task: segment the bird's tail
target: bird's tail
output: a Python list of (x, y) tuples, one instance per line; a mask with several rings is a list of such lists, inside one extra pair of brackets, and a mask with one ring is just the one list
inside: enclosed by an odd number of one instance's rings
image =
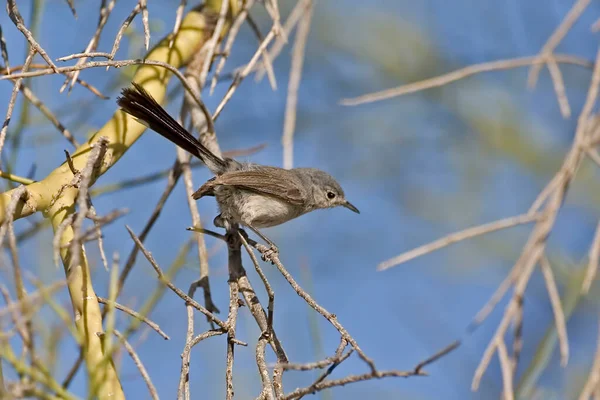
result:
[(121, 107), (122, 110), (136, 118), (142, 123), (183, 149), (202, 160), (211, 171), (216, 174), (222, 173), (227, 167), (227, 162), (213, 153), (201, 143), (172, 117), (166, 111), (142, 86), (132, 81), (133, 88), (124, 88), (117, 100), (117, 104)]

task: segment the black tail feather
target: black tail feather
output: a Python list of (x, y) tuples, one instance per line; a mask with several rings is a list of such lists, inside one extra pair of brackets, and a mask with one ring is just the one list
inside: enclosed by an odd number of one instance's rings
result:
[(214, 154), (204, 146), (172, 117), (167, 112), (142, 86), (132, 81), (133, 88), (123, 88), (121, 96), (117, 98), (117, 103), (122, 109), (122, 110), (136, 118), (153, 130), (183, 149), (202, 160), (213, 173), (218, 173), (223, 171), (226, 167), (226, 162), (222, 159)]

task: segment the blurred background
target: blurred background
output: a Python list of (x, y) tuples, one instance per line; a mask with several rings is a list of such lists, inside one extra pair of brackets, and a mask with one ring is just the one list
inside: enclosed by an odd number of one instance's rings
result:
[[(426, 369), (430, 377), (394, 378), (358, 383), (315, 394), (317, 399), (499, 399), (503, 383), (496, 355), (476, 392), (470, 390), (474, 371), (499, 322), (506, 300), (473, 335), (465, 335), (466, 327), (509, 272), (528, 237), (530, 226), (521, 226), (463, 242), (382, 272), (375, 271), (380, 262), (457, 230), (526, 212), (538, 193), (555, 174), (569, 148), (589, 84), (591, 69), (560, 64), (573, 117), (562, 118), (547, 68), (543, 69), (536, 89), (527, 90), (527, 67), (478, 75), (441, 87), (379, 102), (352, 107), (341, 105), (340, 100), (439, 75), (474, 63), (536, 55), (573, 5), (571, 1), (466, 1), (342, 0), (334, 2), (316, 2), (299, 94), (294, 156), (295, 165), (326, 169), (341, 182), (350, 201), (361, 210), (360, 216), (342, 209), (315, 212), (264, 232), (279, 245), (283, 264), (322, 306), (334, 313), (381, 369), (408, 370), (457, 338), (464, 339), (461, 348)], [(567, 368), (560, 367), (551, 307), (541, 273), (535, 271), (524, 297), (524, 348), (516, 379), (523, 398), (576, 399), (591, 367), (598, 333), (598, 287), (584, 297), (578, 294), (587, 255), (600, 213), (600, 180), (596, 165), (586, 160), (573, 183), (547, 247), (567, 316), (571, 355)], [(243, 82), (215, 126), (222, 150), (242, 149), (265, 143), (267, 148), (244, 159), (282, 166), (281, 142), (291, 51), (288, 45), (274, 63), (278, 89), (273, 92), (266, 79), (256, 83), (252, 75)], [(113, 69), (85, 69), (80, 76), (111, 97), (104, 102), (77, 85), (70, 95), (58, 92), (64, 77), (48, 76), (26, 81), (81, 143), (103, 125), (115, 110), (115, 96), (129, 81), (135, 68)], [(290, 358), (297, 362), (315, 361), (332, 354), (339, 343), (339, 334), (297, 296), (273, 266), (262, 264), (276, 294), (274, 326)], [(63, 162), (68, 144), (37, 110), (19, 98), (1, 161), (18, 175), (41, 179)], [(180, 299), (167, 291), (150, 316), (172, 337), (169, 342), (143, 329), (131, 338), (162, 398), (175, 398), (186, 327), (186, 311)], [(83, 50), (96, 28), (98, 3), (75, 1), (79, 18), (74, 20), (65, 1), (19, 1), (22, 15), (52, 59)], [(131, 212), (104, 229), (106, 253), (118, 253), (124, 261), (133, 247), (124, 225), (139, 233), (167, 184), (164, 178), (147, 184), (97, 195), (93, 203), (101, 216), (116, 208), (128, 208)], [(180, 181), (145, 244), (165, 270), (193, 235), (184, 229), (192, 224), (183, 185)], [(175, 158), (175, 147), (149, 130), (121, 160), (95, 184), (95, 189), (170, 168)], [(222, 336), (204, 341), (192, 352), (191, 392), (208, 399), (224, 399), (226, 338)], [(21, 265), (48, 283), (65, 277), (62, 269), (52, 263), (52, 230), (48, 228), (20, 243)], [(556, 51), (593, 61), (599, 42), (590, 27), (600, 15), (600, 4), (592, 3)], [(253, 347), (236, 349), (235, 374), (236, 399), (252, 399), (261, 391)], [(158, 284), (154, 271), (140, 255), (119, 302), (139, 307)], [(223, 313), (228, 301), (226, 246), (208, 237), (213, 299)], [(171, 31), (178, 1), (149, 2), (151, 46)], [(127, 354), (122, 355), (122, 384), (128, 398), (147, 398), (147, 388)], [(26, 42), (4, 12), (0, 20), (13, 66), (25, 60)], [(246, 25), (239, 36), (225, 71), (248, 62), (258, 42)], [(116, 58), (123, 59), (144, 57), (141, 21), (136, 19), (127, 33)], [(116, 32), (135, 2), (118, 2), (100, 41), (99, 51), (110, 51)], [(96, 293), (107, 298), (108, 273), (103, 269), (96, 244), (87, 244)], [(185, 251), (185, 266), (172, 281), (184, 291), (199, 273), (196, 245)], [(56, 355), (56, 375), (63, 378), (78, 355), (72, 340), (63, 341)], [(254, 344), (260, 333), (247, 309), (240, 310), (237, 338)], [(312, 383), (318, 372), (288, 372), (284, 381), (287, 391)], [(365, 364), (353, 358), (333, 373), (332, 378), (367, 372)], [(217, 209), (213, 198), (199, 200), (202, 221), (210, 229)], [(62, 325), (49, 309), (36, 321), (51, 337)], [(181, 106), (182, 90), (174, 79), (168, 109), (176, 114)], [(213, 95), (202, 98), (213, 111), (229, 85), (221, 83)], [(267, 298), (246, 255), (245, 266), (262, 302)], [(82, 368), (71, 387), (75, 394), (86, 395), (86, 376)], [(0, 87), (0, 110), (6, 110), (13, 85), (6, 81)], [(263, 6), (251, 11), (266, 34), (270, 22)], [(41, 214), (15, 222), (16, 233), (28, 230)], [(200, 168), (194, 174), (194, 185), (200, 186), (211, 175)], [(0, 279), (13, 288), (7, 265), (0, 267)], [(279, 2), (284, 20), (295, 2), (285, 0)], [(208, 329), (204, 317), (196, 316), (196, 330)], [(130, 317), (118, 314), (117, 328), (127, 326)], [(68, 294), (64, 290), (57, 296), (69, 311)], [(0, 181), (6, 190), (14, 184)]]

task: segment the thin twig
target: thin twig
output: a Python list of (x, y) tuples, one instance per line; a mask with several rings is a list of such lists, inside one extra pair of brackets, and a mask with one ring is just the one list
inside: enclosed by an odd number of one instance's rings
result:
[[(139, 235), (139, 240), (143, 243), (149, 233), (157, 220), (168, 198), (172, 192), (182, 172), (179, 162), (176, 160), (170, 171), (166, 186), (153, 211), (147, 222)], [(135, 263), (139, 249), (139, 246), (134, 245), (121, 272), (119, 279), (119, 292), (121, 291), (129, 274)]]
[[(116, 0), (102, 0), (100, 5), (99, 18), (95, 32), (83, 53), (89, 53), (95, 51), (99, 42), (101, 34), (115, 5)], [(68, 85), (70, 91), (73, 87), (78, 77), (81, 69), (73, 69), (71, 72), (61, 87), (60, 92), (62, 93)], [(86, 62), (86, 58), (82, 58), (77, 61), (76, 66), (81, 66)]]
[(540, 54), (536, 57), (539, 62), (534, 63), (529, 72), (528, 77), (528, 86), (532, 88), (536, 83), (543, 64), (547, 62), (549, 58), (551, 58), (554, 50), (560, 43), (592, 0), (577, 0), (565, 17), (559, 26), (548, 39), (542, 48)]
[(134, 310), (116, 302), (110, 302), (107, 298), (97, 297), (98, 302), (102, 304), (107, 304), (112, 303), (115, 308), (126, 313), (131, 316), (138, 319), (146, 324), (155, 331), (166, 340), (170, 340), (170, 337), (164, 332), (160, 329), (159, 325), (148, 318), (135, 311)]
[[(348, 344), (348, 342), (343, 338), (341, 338), (340, 343), (337, 348), (333, 355), (322, 360), (315, 362), (301, 364), (295, 363), (287, 363), (282, 366), (284, 371), (291, 370), (304, 371), (316, 369), (321, 369), (329, 366), (339, 361), (344, 355), (344, 351)], [(350, 350), (351, 353), (354, 350)]]
[[(269, 330), (269, 319), (256, 294), (243, 268), (241, 260), (241, 241), (238, 234), (234, 232), (228, 232), (226, 239), (228, 243), (228, 258), (230, 263), (236, 263), (238, 272), (237, 281), (239, 286), (239, 290), (243, 297), (248, 308), (255, 320), (261, 332), (265, 332)], [(271, 335), (269, 335), (269, 342), (276, 355), (278, 364), (288, 363), (289, 360), (280, 342), (277, 337), (275, 330), (271, 329)], [(253, 246), (257, 245), (255, 241), (247, 240)], [(277, 394), (277, 380), (274, 381), (276, 392)]]
[(71, 133), (58, 119), (52, 112), (27, 86), (21, 85), (20, 89), (26, 99), (32, 103), (61, 133), (75, 148), (78, 148), (80, 145), (76, 140)]
[(540, 261), (540, 267), (544, 277), (554, 316), (561, 357), (561, 364), (564, 368), (567, 365), (569, 357), (569, 345), (567, 333), (565, 316), (556, 284), (550, 263), (547, 257), (544, 255)]
[[(189, 381), (189, 349), (188, 352), (188, 359), (184, 359), (182, 354), (182, 366), (180, 378), (180, 385), (183, 384), (183, 388), (178, 399), (181, 399), (181, 396), (184, 395), (186, 400), (190, 400)], [(194, 320), (195, 314), (194, 310), (190, 304), (186, 304), (187, 321), (186, 338), (184, 352), (188, 345), (188, 343), (192, 342), (194, 338)], [(192, 298), (194, 298), (194, 294), (197, 287), (192, 283), (188, 291), (188, 295)], [(210, 322), (211, 328), (215, 329), (214, 328), (214, 324)]]
[(171, 51), (175, 40), (179, 32), (183, 18), (183, 13), (185, 8), (187, 4), (187, 0), (180, 0), (180, 3), (177, 8), (176, 12), (176, 16), (172, 33), (168, 46), (169, 51)]
[(506, 346), (504, 342), (501, 338), (497, 338), (497, 344), (498, 352), (503, 379), (503, 396), (504, 400), (514, 400), (513, 379), (513, 366), (510, 359)]
[(149, 17), (149, 15), (147, 7), (147, 0), (139, 0), (142, 11), (142, 21), (144, 33), (144, 42), (146, 51), (148, 51), (149, 47), (150, 38)]
[(106, 52), (85, 52), (81, 53), (76, 53), (61, 57), (57, 58), (57, 61), (59, 61), (63, 62), (75, 59), (88, 58), (93, 58), (100, 57), (105, 58), (110, 60), (111, 58), (111, 54)]
[(71, 265), (79, 266), (81, 253), (80, 250), (82, 235), (82, 228), (84, 220), (88, 212), (90, 204), (88, 190), (92, 182), (98, 174), (104, 159), (108, 144), (108, 139), (105, 137), (100, 137), (98, 141), (93, 144), (91, 151), (84, 168), (74, 179), (79, 178), (77, 200), (76, 200), (79, 211), (73, 220), (73, 238), (70, 245)]
[(556, 94), (559, 106), (561, 113), (564, 118), (570, 118), (571, 114), (571, 110), (566, 93), (563, 77), (559, 67), (553, 57), (549, 57), (547, 65), (551, 76), (551, 80)]
[[(341, 353), (339, 358), (334, 361), (334, 363), (327, 368), (308, 388), (312, 389), (313, 393), (317, 389), (318, 385), (322, 382), (333, 373), (333, 371), (353, 353), (353, 349), (351, 349), (345, 353)], [(297, 398), (302, 399), (305, 395), (302, 395)]]
[(254, 265), (255, 269), (262, 281), (268, 296), (268, 303), (267, 328), (267, 332), (272, 332), (274, 313), (274, 303), (275, 295), (271, 285), (268, 281), (266, 276), (260, 267), (259, 263), (254, 253), (250, 247), (246, 239), (242, 233), (238, 231), (239, 237), (242, 243), (250, 257)]
[(591, 399), (592, 395), (597, 391), (598, 384), (600, 383), (600, 324), (598, 327), (598, 332), (597, 347), (592, 366), (587, 380), (578, 399), (579, 400), (587, 400)]
[[(517, 306), (512, 318), (513, 332), (513, 349), (512, 358), (510, 358), (512, 375), (510, 379), (514, 381), (517, 368), (523, 348), (523, 331), (524, 309), (524, 296), (515, 296)], [(503, 340), (500, 345), (504, 344)]]
[(533, 214), (524, 214), (499, 220), (485, 224), (473, 227), (453, 233), (437, 240), (411, 250), (393, 258), (380, 263), (377, 267), (377, 271), (382, 271), (398, 265), (413, 259), (448, 246), (457, 242), (492, 232), (516, 226), (533, 222), (540, 218), (540, 214), (535, 213)]
[[(6, 304), (5, 310), (6, 309), (10, 310), (9, 316), (10, 314), (14, 328), (21, 338), (23, 345), (23, 351), (26, 352), (31, 346), (32, 337), (30, 333), (30, 329), (27, 325), (35, 313), (33, 310), (28, 310), (32, 307), (28, 303), (28, 297), (23, 298), (16, 303), (12, 301), (8, 288), (4, 285), (0, 285), (0, 292)], [(30, 315), (25, 315), (20, 312), (19, 308), (14, 306), (16, 304), (22, 304), (22, 306)], [(4, 337), (10, 336), (7, 334), (3, 334)], [(34, 310), (37, 311), (37, 306)], [(22, 376), (18, 377), (22, 379)]]
[(151, 253), (147, 251), (140, 240), (127, 225), (126, 228), (136, 245), (142, 252), (157, 274), (159, 279), (170, 289), (180, 297), (209, 318), (209, 319), (220, 327), (226, 329), (228, 328), (227, 324), (209, 311), (171, 283), (171, 282), (167, 280), (163, 272), (154, 259)]
[(154, 385), (148, 373), (136, 352), (129, 342), (123, 337), (119, 331), (115, 329), (113, 332), (115, 336), (121, 340), (126, 350), (131, 357), (134, 363), (140, 372), (141, 375), (148, 388), (150, 395), (153, 400), (159, 400), (158, 394)]
[(118, 31), (115, 39), (113, 45), (109, 58), (112, 60), (118, 51), (123, 34), (133, 20), (142, 10), (141, 4), (143, 0), (137, 4), (121, 25)]
[(6, 68), (7, 74), (10, 74), (10, 69), (8, 53), (7, 45), (5, 39), (2, 28), (1, 24), (0, 27), (0, 50), (4, 65), (5, 70)]
[[(22, 301), (15, 302), (0, 309), (0, 319), (14, 312), (16, 312), (22, 315), (33, 312), (35, 307), (43, 304), (43, 300), (46, 296), (50, 296), (65, 286), (66, 282), (63, 280), (48, 285), (35, 292), (28, 294), (27, 298)], [(30, 306), (33, 309), (29, 309)]]
[(267, 337), (268, 333), (263, 332), (260, 337), (257, 343), (256, 350), (256, 359), (257, 365), (261, 379), (262, 385), (262, 390), (259, 398), (263, 400), (275, 400), (273, 393), (273, 388), (270, 379), (269, 373), (265, 359), (265, 351), (268, 341)]
[(234, 20), (229, 30), (227, 39), (224, 46), (222, 53), (214, 73), (211, 81), (210, 94), (212, 95), (215, 86), (230, 53), (238, 33), (243, 23), (247, 18), (249, 9), (251, 8), (255, 1), (256, 0), (247, 0), (242, 8)]
[(233, 369), (235, 345), (234, 341), (236, 332), (236, 327), (239, 304), (239, 287), (235, 279), (235, 271), (229, 281), (229, 294), (230, 298), (229, 307), (229, 313), (227, 321), (228, 328), (227, 339), (226, 364), (225, 376), (226, 386), (226, 400), (232, 400), (234, 396), (233, 377)]
[(597, 225), (595, 235), (589, 250), (589, 259), (585, 277), (582, 286), (582, 293), (588, 293), (590, 289), (596, 275), (598, 269), (600, 257), (600, 220)]
[(0, 177), (23, 185), (28, 185), (35, 182), (37, 181), (31, 179), (19, 176), (13, 174), (0, 171)]
[[(272, 62), (270, 58), (269, 54), (266, 49), (262, 49), (262, 64), (267, 75), (268, 80), (272, 90), (277, 90), (277, 84)], [(264, 38), (260, 30), (258, 25), (249, 13), (247, 20), (248, 24), (253, 31), (260, 44)]]
[[(287, 38), (298, 23), (303, 15), (309, 2), (314, 0), (299, 0), (296, 4), (288, 16), (283, 26), (282, 34), (278, 36), (270, 50), (268, 56), (271, 61), (275, 60), (280, 54), (287, 42), (286, 38)], [(261, 64), (256, 66), (256, 74), (255, 78), (258, 83), (262, 79), (267, 71), (263, 64)]]
[(15, 25), (19, 31), (21, 31), (31, 46), (30, 51), (37, 52), (44, 60), (55, 73), (59, 73), (56, 66), (43, 48), (37, 42), (33, 36), (33, 34), (27, 28), (24, 23), (24, 21), (19, 11), (15, 0), (7, 0), (7, 11), (11, 20)]
[[(401, 86), (351, 98), (342, 99), (340, 103), (347, 106), (352, 106), (379, 101), (445, 85), (465, 78), (474, 75), (487, 72), (510, 69), (545, 63), (545, 61), (535, 56), (499, 60), (471, 65), (442, 75)], [(568, 55), (557, 55), (554, 56), (557, 63), (564, 63), (576, 65), (591, 69), (593, 65), (587, 60)]]
[[(1, 155), (5, 140), (9, 124), (11, 119), (15, 104), (17, 95), (20, 89), (22, 82), (22, 78), (17, 78), (14, 83), (12, 92), (8, 104), (6, 116), (3, 123), (2, 127), (0, 131), (0, 155)], [(35, 50), (31, 48), (28, 54), (22, 69), (25, 73), (28, 69), (35, 54), (36, 54)]]
[(308, 0), (304, 15), (298, 24), (298, 28), (292, 51), (292, 57), (288, 87), (288, 94), (287, 96), (282, 139), (283, 151), (283, 167), (289, 169), (293, 167), (293, 139), (296, 121), (298, 94), (301, 79), (304, 60), (306, 43), (310, 29), (313, 11), (313, 2)]
[(207, 331), (193, 338), (193, 340), (186, 342), (183, 352), (181, 356), (182, 360), (182, 365), (179, 384), (178, 390), (178, 394), (177, 399), (180, 400), (184, 399), (189, 400), (189, 394), (184, 398), (184, 388), (189, 379), (190, 355), (191, 349), (201, 341), (205, 339), (210, 337), (224, 334), (227, 332), (226, 329), (219, 329), (217, 330), (213, 330)]
[(331, 313), (317, 303), (307, 292), (303, 290), (284, 267), (280, 261), (277, 253), (266, 253), (269, 249), (265, 246), (257, 243), (255, 246), (263, 255), (268, 254), (267, 260), (273, 263), (298, 295), (305, 300), (306, 303), (318, 313), (328, 320), (340, 334), (354, 349), (362, 360), (367, 364), (373, 373), (377, 373), (375, 365), (372, 359), (366, 355), (355, 340), (346, 330), (337, 319), (336, 315)]
[[(136, 59), (132, 60), (122, 60), (116, 61), (112, 60), (106, 61), (93, 61), (79, 65), (57, 68), (56, 72), (61, 74), (69, 72), (78, 71), (90, 68), (111, 67), (116, 68), (120, 68), (131, 65), (150, 65), (159, 66), (168, 70), (174, 74), (180, 81), (185, 90), (192, 95), (194, 101), (207, 115), (211, 115), (201, 99), (196, 94), (187, 82), (186, 78), (177, 68), (166, 62), (148, 59)], [(48, 75), (56, 73), (52, 70), (47, 68), (34, 71), (18, 73), (0, 76), (0, 80), (14, 79), (31, 77)], [(214, 130), (214, 126), (212, 126), (212, 118), (206, 118), (210, 129)]]
[(6, 205), (5, 214), (5, 219), (0, 227), (0, 246), (3, 244), (4, 238), (9, 228), (9, 225), (12, 225), (14, 219), (14, 215), (18, 204), (20, 200), (24, 198), (26, 200), (28, 197), (26, 186), (21, 185), (12, 193), (10, 203)]
[(585, 150), (590, 159), (599, 166), (600, 166), (600, 154), (597, 149), (593, 148), (589, 148)]
[(252, 71), (252, 69), (258, 60), (264, 49), (268, 46), (271, 41), (275, 36), (274, 30), (271, 29), (249, 62), (241, 72), (235, 76), (234, 80), (228, 89), (222, 100), (217, 107), (212, 117), (215, 122), (222, 111), (233, 95), (233, 94), (237, 88), (248, 74)]
[(381, 371), (377, 372), (373, 372), (360, 375), (350, 375), (340, 379), (323, 381), (312, 387), (297, 389), (285, 396), (282, 400), (290, 400), (297, 399), (304, 395), (314, 393), (329, 388), (337, 386), (343, 386), (352, 383), (374, 379), (379, 379), (387, 377), (405, 377), (416, 376), (413, 371)]
[[(200, 266), (200, 275), (196, 285), (203, 288), (204, 300), (205, 307), (212, 312), (220, 312), (214, 303), (212, 299), (210, 287), (210, 273), (208, 261), (208, 255), (203, 234), (196, 233), (195, 235), (197, 244), (199, 264)], [(192, 195), (195, 190), (193, 183), (191, 167), (190, 163), (191, 155), (180, 148), (177, 148), (177, 156), (182, 168), (183, 177), (188, 205), (192, 219), (192, 222), (195, 227), (201, 228), (202, 224), (196, 201), (194, 200)], [(190, 107), (197, 108), (193, 102), (188, 101), (184, 101), (184, 107)], [(194, 332), (188, 332), (189, 340)], [(188, 317), (190, 310), (188, 305)], [(191, 82), (192, 86), (195, 83)]]
[(223, 30), (229, 8), (229, 1), (221, 1), (220, 13), (219, 13), (217, 22), (212, 34), (210, 40), (206, 42), (203, 51), (205, 52), (202, 67), (199, 74), (199, 85), (202, 89), (204, 87), (210, 66), (212, 64), (213, 58), (221, 38), (221, 33)]

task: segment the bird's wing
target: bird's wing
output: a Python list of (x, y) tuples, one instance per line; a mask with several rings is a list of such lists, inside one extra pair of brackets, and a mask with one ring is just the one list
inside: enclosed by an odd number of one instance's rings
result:
[(304, 200), (298, 181), (291, 171), (277, 168), (262, 167), (250, 170), (227, 172), (208, 181), (192, 195), (195, 200), (207, 195), (214, 195), (214, 189), (218, 186), (232, 186), (241, 189), (257, 193), (275, 197), (286, 202), (293, 204), (303, 204)]

